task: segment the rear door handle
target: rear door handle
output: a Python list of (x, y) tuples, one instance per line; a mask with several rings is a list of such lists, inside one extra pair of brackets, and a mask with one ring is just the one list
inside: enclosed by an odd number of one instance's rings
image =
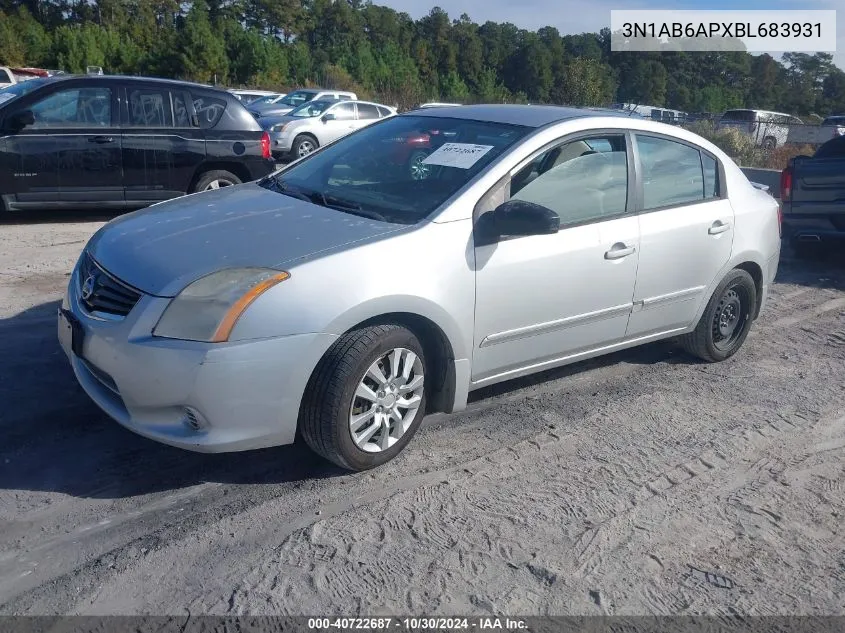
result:
[(633, 246), (629, 247), (622, 243), (616, 243), (611, 249), (605, 253), (605, 259), (612, 260), (620, 259), (628, 256), (636, 252), (636, 247)]
[(101, 144), (112, 143), (114, 139), (110, 136), (96, 136), (92, 137), (88, 137), (88, 142)]
[(715, 221), (708, 231), (709, 235), (714, 235), (722, 233), (730, 229), (730, 223), (723, 223), (720, 221)]

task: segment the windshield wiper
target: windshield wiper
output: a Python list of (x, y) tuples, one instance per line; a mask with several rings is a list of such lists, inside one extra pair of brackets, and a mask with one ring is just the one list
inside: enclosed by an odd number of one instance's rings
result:
[(297, 188), (293, 188), (275, 178), (270, 178), (267, 182), (267, 187), (276, 192), (326, 207), (331, 208), (370, 219), (387, 222), (386, 217), (378, 212), (364, 209), (358, 203), (340, 198), (336, 196), (316, 191), (302, 190)]
[(331, 207), (339, 210), (363, 217), (380, 221), (388, 221), (385, 216), (378, 212), (367, 209), (363, 209), (360, 204), (352, 201), (340, 198), (330, 194), (316, 193), (314, 194), (320, 196), (325, 206)]
[(266, 182), (268, 188), (278, 193), (303, 200), (309, 202), (313, 202), (310, 196), (303, 192), (292, 188), (275, 178), (270, 177)]

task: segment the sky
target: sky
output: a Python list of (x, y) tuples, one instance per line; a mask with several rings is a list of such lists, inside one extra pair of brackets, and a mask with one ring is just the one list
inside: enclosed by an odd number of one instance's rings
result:
[[(481, 24), (488, 20), (496, 22), (510, 22), (519, 27), (534, 30), (544, 26), (555, 26), (563, 35), (597, 31), (610, 24), (610, 9), (634, 9), (738, 10), (837, 10), (837, 50), (834, 59), (839, 68), (845, 70), (845, 0), (665, 0), (661, 2), (651, 0), (439, 0), (374, 0), (374, 4), (383, 4), (418, 18), (426, 14), (435, 6), (439, 6), (448, 12), (450, 18), (456, 19), (463, 13), (467, 13), (474, 22)], [(772, 52), (772, 56), (779, 57), (780, 52)]]

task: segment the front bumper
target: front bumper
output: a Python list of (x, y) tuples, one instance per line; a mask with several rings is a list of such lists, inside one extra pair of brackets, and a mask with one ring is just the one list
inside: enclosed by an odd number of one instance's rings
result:
[(284, 132), (270, 132), (271, 150), (273, 154), (286, 155), (292, 150), (292, 136)]
[(58, 316), (59, 339), (79, 383), (91, 399), (112, 418), (135, 433), (172, 446), (200, 452), (223, 452), (244, 450), (292, 443), (295, 437), (300, 402), (312, 370), (336, 337), (326, 334), (306, 334), (221, 344), (211, 344), (151, 337), (152, 329), (170, 300), (144, 295), (125, 319), (113, 321), (97, 318), (85, 312), (78, 300), (78, 273), (74, 271), (62, 305), (77, 321), (83, 334), (80, 357), (72, 349), (72, 332), (61, 309)]

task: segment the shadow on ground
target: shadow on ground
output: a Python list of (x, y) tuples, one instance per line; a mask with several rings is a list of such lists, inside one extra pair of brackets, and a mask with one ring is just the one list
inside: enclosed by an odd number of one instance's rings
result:
[[(121, 498), (183, 488), (206, 482), (242, 484), (278, 483), (338, 476), (347, 473), (320, 459), (301, 444), (241, 453), (199, 454), (162, 445), (131, 433), (103, 414), (78, 385), (65, 355), (57, 342), (56, 317), (59, 301), (43, 304), (0, 322), (0, 402), (4, 403), (0, 420), (0, 489), (58, 492), (76, 497)], [(658, 343), (505, 383), (473, 393), (472, 403), (618, 363), (696, 362), (666, 343)]]
[[(58, 492), (77, 497), (121, 498), (187, 487), (206, 482), (257, 484), (289, 482), (339, 476), (346, 473), (314, 456), (305, 446), (297, 445), (249, 452), (215, 455), (199, 454), (168, 447), (137, 436), (114, 423), (92, 403), (77, 384), (56, 336), (57, 301), (37, 306), (0, 322), (0, 489)], [(671, 342), (660, 342), (496, 385), (471, 394), (472, 404), (568, 378), (614, 364), (697, 363)], [(842, 254), (831, 254), (814, 261), (785, 257), (777, 281), (843, 289)]]

